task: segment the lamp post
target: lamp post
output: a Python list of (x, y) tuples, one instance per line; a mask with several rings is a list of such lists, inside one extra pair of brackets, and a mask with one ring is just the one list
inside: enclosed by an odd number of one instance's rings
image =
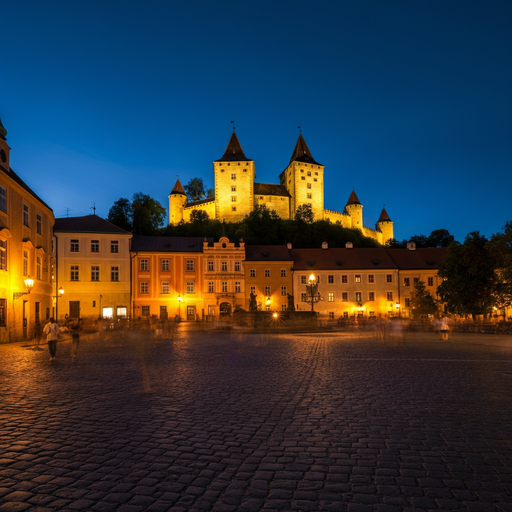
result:
[(311, 274), (309, 277), (308, 284), (306, 284), (307, 293), (306, 294), (306, 303), (311, 304), (311, 311), (314, 312), (314, 304), (323, 299), (318, 291), (318, 282), (314, 274)]
[(34, 280), (29, 277), (31, 276), (28, 276), (24, 281), (25, 286), (27, 290), (26, 292), (14, 292), (13, 295), (13, 300), (15, 300), (25, 295), (31, 294), (30, 293), (33, 288), (34, 284)]
[(56, 304), (55, 307), (55, 320), (57, 323), (58, 319), (58, 299), (64, 295), (64, 290), (62, 286), (58, 289), (58, 290), (57, 294), (54, 296)]
[(179, 310), (178, 315), (181, 321), (181, 303), (183, 300), (179, 294), (177, 298)]
[(399, 318), (401, 318), (400, 303), (398, 302), (396, 302), (395, 306), (396, 310), (398, 313)]

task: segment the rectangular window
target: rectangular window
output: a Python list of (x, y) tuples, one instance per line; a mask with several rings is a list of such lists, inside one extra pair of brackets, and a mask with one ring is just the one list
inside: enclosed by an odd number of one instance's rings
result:
[(330, 320), (334, 320), (334, 312), (329, 312), (329, 318)]
[(79, 281), (79, 266), (71, 266), (70, 273), (70, 280), (73, 281)]
[(311, 193), (307, 193), (307, 199), (312, 199), (312, 194)]
[(241, 282), (239, 281), (235, 281), (235, 293), (240, 293), (241, 291)]
[(214, 281), (209, 281), (208, 284), (208, 292), (210, 293), (214, 293)]
[(236, 180), (236, 174), (231, 174), (231, 178), (232, 180)]
[(386, 282), (388, 283), (392, 283), (393, 281), (393, 276), (391, 274), (387, 274), (386, 277)]
[(7, 241), (5, 240), (0, 240), (0, 270), (7, 270)]
[(419, 282), (419, 278), (414, 278), (413, 281), (414, 281), (414, 285), (415, 285)]
[(307, 276), (303, 275), (301, 277), (301, 284), (307, 284)]
[(355, 283), (361, 283), (361, 275), (355, 275)]
[(387, 299), (388, 301), (392, 301), (393, 299), (393, 292), (387, 292)]
[(287, 309), (287, 304), (282, 304), (281, 306), (281, 310), (284, 311), (288, 310)]
[(256, 292), (256, 288), (255, 286), (251, 286), (250, 289), (250, 293), (255, 294)]
[(111, 269), (111, 281), (114, 282), (118, 282), (119, 280), (119, 267), (117, 266), (112, 266)]
[(271, 287), (269, 286), (265, 286), (265, 294), (267, 297), (271, 295)]
[(42, 234), (42, 218), (40, 214), (36, 214), (36, 228), (37, 234)]
[(5, 327), (6, 325), (6, 307), (7, 299), (0, 299), (0, 326)]
[(29, 206), (25, 204), (23, 206), (23, 224), (28, 227), (29, 225)]
[(308, 189), (311, 189), (311, 183), (308, 183), (307, 186)]
[(214, 262), (213, 260), (209, 260), (207, 263), (207, 270), (211, 272), (212, 271), (214, 271)]
[(168, 318), (167, 306), (165, 305), (161, 305), (160, 308), (160, 319), (165, 320)]
[(307, 176), (311, 176), (311, 171), (307, 171)]
[(287, 287), (285, 286), (281, 286), (281, 296), (287, 296)]
[(0, 187), (0, 211), (5, 212), (6, 212), (6, 189), (5, 189), (2, 187)]
[(162, 281), (161, 293), (164, 294), (169, 294), (170, 292), (170, 282), (166, 281), (164, 281), (163, 283)]
[(329, 292), (328, 295), (328, 302), (334, 302), (334, 294), (333, 292)]
[(428, 286), (432, 286), (434, 285), (433, 278), (434, 277), (428, 277)]
[(265, 269), (264, 272), (264, 276), (266, 277), (270, 277), (270, 271), (269, 269)]
[(36, 259), (36, 278), (39, 280), (41, 280), (41, 257), (37, 256)]
[(99, 253), (99, 240), (91, 240), (91, 252), (95, 253)]
[(100, 280), (99, 273), (100, 269), (99, 266), (92, 266), (91, 269), (91, 281), (98, 281)]
[(410, 298), (405, 298), (405, 307), (410, 307)]
[(186, 271), (194, 271), (194, 260), (186, 260)]
[(235, 261), (235, 271), (238, 272), (241, 270), (241, 262), (239, 261)]
[(361, 302), (362, 298), (362, 293), (360, 292), (355, 292), (355, 298), (356, 302)]
[(231, 196), (231, 202), (235, 202), (237, 201), (237, 197), (235, 196)]
[(348, 282), (348, 276), (346, 275), (342, 275), (342, 284), (347, 284)]
[(334, 284), (334, 275), (328, 275), (328, 283), (330, 284)]
[(187, 282), (186, 285), (186, 293), (189, 294), (194, 294), (195, 292), (195, 284), (192, 280), (192, 282)]
[(141, 315), (144, 317), (149, 317), (150, 315), (150, 306), (142, 306), (141, 309)]
[(28, 276), (28, 251), (23, 251), (23, 276)]
[(403, 279), (404, 283), (404, 286), (409, 287), (410, 285), (410, 278), (407, 277)]
[(222, 261), (221, 264), (221, 271), (227, 271), (228, 269), (228, 265), (227, 261)]
[(140, 294), (149, 294), (149, 282), (145, 281), (144, 282), (140, 282)]
[(77, 239), (72, 239), (70, 242), (70, 252), (79, 252), (79, 240)]
[(236, 211), (236, 206), (232, 206), (232, 211)]
[(236, 192), (236, 186), (232, 186), (231, 189), (232, 192)]
[(301, 176), (301, 180), (305, 180), (305, 177), (303, 176)]
[(111, 253), (118, 253), (119, 251), (119, 245), (118, 241), (114, 240), (112, 240), (111, 243)]
[(168, 259), (162, 259), (161, 262), (161, 270), (164, 271), (169, 271), (170, 269), (170, 260)]
[(255, 269), (251, 269), (250, 272), (250, 277), (256, 277), (256, 271)]
[(348, 292), (342, 292), (342, 301), (344, 302), (348, 302)]
[(307, 294), (303, 292), (301, 292), (301, 302), (306, 302), (307, 298)]
[(228, 283), (225, 281), (224, 280), (221, 284), (221, 287), (222, 293), (227, 293), (228, 291)]
[(280, 272), (280, 276), (282, 277), (286, 277), (287, 273), (286, 269), (281, 269)]
[(369, 292), (368, 296), (368, 300), (371, 301), (375, 301), (375, 292)]
[(368, 276), (368, 283), (373, 283), (375, 282), (374, 277), (375, 276), (371, 274), (369, 275)]
[(140, 262), (140, 270), (143, 271), (148, 271), (149, 269), (149, 260), (147, 259), (141, 259)]

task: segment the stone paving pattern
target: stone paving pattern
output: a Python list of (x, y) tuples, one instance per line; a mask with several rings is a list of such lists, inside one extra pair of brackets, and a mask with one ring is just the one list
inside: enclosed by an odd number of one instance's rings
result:
[(88, 510), (93, 511), (252, 511), (265, 510), (381, 512), (429, 510), (512, 511), (512, 348), (465, 343), (462, 336), (447, 343), (434, 340), (433, 334), (409, 334), (404, 341), (379, 342), (366, 332), (270, 335), (188, 332), (180, 327), (173, 340), (155, 340), (146, 333), (81, 342), (77, 360), (71, 360), (69, 341), (59, 342), (56, 361), (50, 363), (46, 345), (39, 351), (17, 344), (0, 347), (0, 511)]

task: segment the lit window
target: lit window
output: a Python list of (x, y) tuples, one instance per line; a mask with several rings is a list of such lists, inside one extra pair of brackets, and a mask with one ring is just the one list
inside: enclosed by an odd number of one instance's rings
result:
[(240, 271), (241, 269), (241, 262), (239, 261), (235, 261), (235, 271)]
[(264, 277), (270, 277), (270, 271), (269, 269), (265, 269), (264, 272)]
[(28, 251), (23, 251), (23, 276), (28, 276)]
[(240, 293), (241, 291), (241, 282), (239, 281), (235, 281), (235, 293)]
[(6, 189), (5, 189), (2, 187), (0, 187), (0, 211), (6, 212)]
[(388, 301), (392, 301), (393, 299), (393, 292), (387, 292), (387, 299)]
[(119, 245), (118, 241), (111, 241), (111, 253), (118, 253), (119, 251)]
[(29, 225), (29, 206), (25, 204), (23, 206), (23, 224), (28, 227)]
[(98, 253), (99, 251), (99, 240), (91, 240), (91, 252)]
[(194, 260), (186, 260), (186, 270), (189, 271), (194, 271)]
[(287, 296), (287, 287), (285, 286), (281, 286), (281, 296)]
[(99, 266), (92, 266), (91, 269), (91, 281), (99, 281), (100, 274), (99, 271)]
[(149, 283), (147, 282), (140, 282), (140, 293), (143, 294), (149, 294)]
[(343, 302), (347, 302), (348, 300), (348, 292), (342, 292), (342, 300)]
[(372, 283), (376, 282), (374, 280), (374, 275), (368, 275), (368, 283)]
[(361, 283), (361, 275), (355, 275), (355, 283)]
[(195, 284), (192, 280), (192, 282), (187, 282), (186, 285), (186, 292), (187, 294), (191, 294), (195, 293)]
[(281, 277), (286, 277), (287, 273), (286, 269), (281, 269), (280, 274)]
[(7, 258), (7, 241), (5, 240), (0, 240), (0, 270), (7, 270), (7, 266), (6, 262)]
[(41, 278), (41, 257), (37, 256), (36, 259), (36, 277), (39, 281)]
[(70, 243), (70, 252), (79, 252), (79, 240), (76, 239), (72, 239)]
[(271, 295), (271, 287), (269, 286), (265, 286), (265, 294), (267, 297)]
[(333, 292), (329, 292), (328, 295), (328, 302), (334, 302), (334, 294)]
[(362, 298), (362, 293), (360, 292), (355, 292), (355, 298), (356, 302), (361, 302)]
[(334, 275), (328, 275), (328, 283), (330, 284), (334, 284)]
[(149, 263), (148, 259), (141, 259), (140, 262), (140, 270), (143, 271), (148, 271), (149, 269)]
[(228, 269), (228, 265), (227, 261), (222, 261), (221, 264), (221, 271), (227, 271)]
[(222, 293), (227, 293), (228, 291), (228, 283), (225, 281), (224, 280), (221, 284)]
[(375, 292), (369, 292), (368, 296), (368, 300), (371, 301), (375, 301)]
[(115, 282), (119, 281), (119, 267), (117, 266), (112, 266), (111, 269), (111, 281), (114, 282)]
[(250, 269), (250, 277), (256, 277), (256, 270), (254, 269)]
[(169, 271), (170, 269), (170, 260), (168, 259), (162, 259), (161, 264), (161, 270), (164, 271)]
[(79, 279), (79, 266), (71, 266), (70, 273), (70, 280), (73, 281), (78, 281)]
[(38, 234), (42, 234), (42, 218), (40, 214), (36, 214), (36, 229)]
[(208, 284), (208, 292), (210, 293), (214, 293), (214, 281), (209, 281)]
[(166, 281), (164, 282), (162, 282), (162, 289), (161, 293), (164, 294), (169, 294), (170, 292), (170, 282)]

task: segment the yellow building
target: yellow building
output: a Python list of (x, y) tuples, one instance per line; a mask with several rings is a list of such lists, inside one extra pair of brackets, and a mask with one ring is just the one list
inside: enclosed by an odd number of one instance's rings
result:
[[(204, 300), (204, 288), (203, 237), (170, 237), (148, 236), (134, 236), (131, 249), (132, 267), (132, 308), (134, 318), (144, 318), (157, 317), (162, 319), (173, 318), (178, 314), (181, 319), (191, 321), (204, 317), (205, 313)], [(213, 242), (211, 238), (206, 241)]]
[[(55, 238), (54, 249), (57, 261), (57, 268), (54, 285), (54, 295), (58, 296), (55, 315), (61, 322), (66, 314), (72, 319), (81, 318), (86, 319), (109, 318), (128, 318), (130, 314), (130, 243), (132, 234), (95, 215), (63, 218), (55, 220), (54, 234)], [(65, 295), (59, 296), (58, 290), (62, 288)]]
[(246, 256), (244, 264), (246, 298), (244, 309), (249, 311), (251, 293), (256, 295), (257, 310), (278, 311), (284, 311), (289, 309), (289, 296), (293, 296), (293, 288), (292, 271), (293, 261), (287, 246), (263, 245), (246, 246)]
[(210, 319), (214, 319), (231, 316), (235, 309), (244, 309), (245, 303), (245, 283), (243, 263), (245, 259), (245, 245), (242, 240), (239, 244), (231, 243), (228, 238), (224, 236), (216, 243), (203, 242), (203, 271), (205, 283), (203, 296), (205, 311)]
[(55, 220), (51, 208), (32, 191), (10, 167), (10, 149), (6, 141), (7, 132), (0, 121), (0, 343), (18, 341), (32, 337), (35, 323), (44, 324), (51, 314), (52, 300), (52, 254), (51, 249), (53, 224)]
[(347, 203), (341, 211), (324, 209), (324, 166), (314, 159), (301, 133), (300, 134), (287, 167), (280, 175), (280, 184), (257, 183), (255, 165), (254, 161), (246, 157), (235, 132), (233, 132), (222, 158), (214, 161), (215, 197), (189, 203), (179, 179), (169, 196), (169, 224), (177, 224), (183, 220), (188, 222), (193, 210), (201, 210), (206, 212), (210, 218), (234, 222), (241, 220), (256, 207), (263, 205), (277, 213), (283, 219), (293, 219), (299, 206), (310, 205), (316, 220), (328, 220), (346, 227), (360, 229), (364, 235), (372, 238), (382, 244), (393, 237), (393, 223), (384, 208), (374, 230), (363, 225), (363, 207), (353, 190)]

